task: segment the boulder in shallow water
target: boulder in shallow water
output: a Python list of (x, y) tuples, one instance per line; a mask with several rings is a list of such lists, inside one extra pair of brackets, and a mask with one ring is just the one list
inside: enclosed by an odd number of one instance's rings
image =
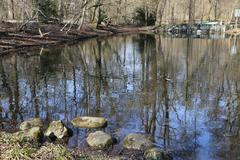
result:
[(152, 146), (152, 143), (148, 137), (142, 134), (130, 133), (132, 134), (127, 135), (124, 139), (123, 143), (123, 147), (126, 149), (140, 150), (145, 149)]
[(157, 148), (153, 148), (146, 150), (144, 154), (144, 158), (147, 160), (170, 160), (172, 159), (170, 155), (162, 150)]
[(29, 119), (25, 121), (20, 124), (20, 129), (24, 131), (25, 130), (26, 130), (30, 129), (34, 127), (38, 127), (42, 128), (43, 126), (43, 124), (40, 118), (32, 118), (30, 119)]
[(105, 118), (99, 117), (78, 117), (74, 119), (71, 122), (73, 125), (74, 126), (78, 128), (103, 128), (107, 126), (107, 120)]
[(94, 149), (105, 149), (111, 146), (112, 144), (113, 146), (113, 141), (112, 137), (108, 134), (102, 131), (97, 131), (93, 133), (90, 133), (88, 137), (87, 138), (87, 142), (90, 147)]
[(71, 136), (71, 132), (73, 132), (65, 126), (62, 121), (54, 121), (50, 123), (48, 128), (47, 129), (45, 133), (45, 136), (52, 138), (56, 137), (56, 138), (60, 139), (64, 139), (63, 138)]

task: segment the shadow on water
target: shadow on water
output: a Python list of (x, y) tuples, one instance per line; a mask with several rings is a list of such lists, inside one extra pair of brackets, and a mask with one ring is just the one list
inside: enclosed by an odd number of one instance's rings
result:
[[(48, 122), (52, 120), (60, 119), (69, 124), (70, 120), (80, 115), (101, 116), (108, 118), (110, 126), (105, 130), (115, 135), (120, 141), (127, 133), (138, 132), (148, 134), (157, 146), (174, 153), (176, 159), (213, 159), (236, 159), (240, 157), (239, 149), (240, 135), (240, 85), (240, 55), (238, 51), (239, 41), (233, 38), (218, 39), (171, 38), (158, 35), (134, 35), (130, 36), (113, 37), (105, 39), (93, 39), (76, 45), (50, 49), (43, 49), (23, 55), (16, 55), (0, 58), (0, 130), (16, 130), (20, 122), (31, 117), (40, 117)], [(69, 143), (70, 147), (82, 147), (87, 130), (81, 129), (74, 129), (75, 135)]]

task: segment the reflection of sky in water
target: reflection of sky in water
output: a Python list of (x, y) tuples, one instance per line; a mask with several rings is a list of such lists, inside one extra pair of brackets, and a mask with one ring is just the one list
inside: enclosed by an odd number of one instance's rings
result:
[[(77, 45), (43, 52), (40, 59), (38, 55), (28, 57), (20, 56), (12, 56), (1, 59), (0, 74), (1, 93), (5, 93), (1, 98), (0, 105), (4, 110), (0, 114), (3, 119), (19, 122), (30, 117), (39, 116), (48, 121), (59, 119), (69, 124), (70, 120), (79, 115), (103, 116), (109, 119), (109, 125), (106, 131), (113, 134), (122, 140), (126, 134), (133, 132), (145, 133), (152, 137), (156, 145), (167, 150), (174, 152), (176, 158), (185, 159), (214, 159), (225, 158), (231, 155), (232, 160), (239, 156), (235, 142), (240, 142), (237, 136), (227, 141), (224, 135), (232, 135), (238, 131), (237, 111), (239, 103), (236, 99), (239, 88), (239, 56), (233, 57), (225, 52), (230, 50), (228, 40), (194, 39), (177, 39), (163, 38), (159, 36), (150, 36), (136, 35), (110, 38), (102, 41), (92, 40)], [(74, 129), (75, 136), (68, 142), (71, 147), (81, 146), (87, 131), (83, 129)], [(3, 129), (15, 128), (11, 124), (5, 123)], [(227, 150), (231, 147), (236, 149)]]

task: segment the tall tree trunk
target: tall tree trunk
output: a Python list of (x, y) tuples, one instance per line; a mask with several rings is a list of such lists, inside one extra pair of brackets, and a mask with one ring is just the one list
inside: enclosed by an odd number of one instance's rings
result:
[(175, 17), (175, 8), (176, 7), (172, 6), (171, 15), (171, 23), (174, 24), (175, 22), (174, 15)]
[(201, 22), (203, 22), (204, 17), (204, 13), (205, 7), (204, 0), (201, 0), (202, 2), (201, 6), (202, 4), (202, 11), (201, 18)]
[(63, 4), (63, 0), (59, 0), (58, 9), (58, 14), (59, 22), (60, 24), (63, 20), (64, 16)]
[(84, 20), (85, 16), (86, 9), (87, 3), (86, 5), (87, 1), (88, 0), (84, 0), (84, 5), (81, 19), (79, 26), (77, 30), (81, 30)]
[(194, 23), (195, 17), (195, 0), (189, 0), (189, 23), (192, 24)]
[[(97, 23), (97, 27), (96, 25), (97, 28), (100, 23), (101, 23), (100, 20), (100, 12), (101, 12), (100, 8), (101, 4), (101, 0), (94, 0), (94, 8), (93, 13), (91, 17), (91, 21), (90, 19), (91, 23), (95, 22)], [(96, 18), (96, 21), (95, 20)]]
[(218, 10), (219, 0), (215, 0), (214, 3), (214, 19), (217, 20), (218, 16)]
[(145, 0), (144, 12), (145, 10), (144, 14), (145, 12), (145, 17), (144, 18), (145, 22), (145, 26), (149, 25), (148, 24), (148, 9), (147, 2)]
[(9, 0), (7, 4), (8, 6), (8, 17), (6, 18), (11, 19), (15, 19), (15, 13), (14, 0)]
[(157, 12), (155, 25), (158, 26), (160, 26), (162, 23), (162, 19), (164, 12), (164, 11), (166, 4), (167, 0), (160, 0), (158, 1)]

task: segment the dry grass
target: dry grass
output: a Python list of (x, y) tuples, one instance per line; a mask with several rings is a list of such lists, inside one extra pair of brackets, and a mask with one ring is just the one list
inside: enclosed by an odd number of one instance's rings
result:
[(0, 160), (116, 160), (120, 159), (118, 157), (113, 158), (109, 157), (106, 155), (99, 154), (83, 153), (79, 150), (73, 151), (67, 149), (63, 144), (59, 144), (49, 143), (47, 142), (43, 144), (40, 143), (31, 139), (27, 138), (24, 136), (24, 132), (20, 132), (14, 133), (13, 134), (4, 132), (0, 132)]
[(4, 132), (0, 132), (0, 159), (11, 160), (19, 160), (23, 159), (24, 160), (31, 159), (31, 154), (37, 151), (35, 144), (37, 143), (33, 143), (33, 141), (24, 137), (24, 136), (23, 132), (19, 132), (12, 134)]
[(49, 143), (45, 143), (42, 145), (39, 143), (28, 138), (24, 137), (24, 134), (20, 132), (12, 134), (4, 132), (0, 132), (0, 159), (9, 160), (70, 160), (75, 159), (73, 155), (65, 146), (58, 144)]
[(37, 152), (32, 155), (36, 160), (54, 160), (72, 160), (74, 159), (73, 154), (62, 145), (50, 143), (46, 143), (45, 145), (40, 148)]

